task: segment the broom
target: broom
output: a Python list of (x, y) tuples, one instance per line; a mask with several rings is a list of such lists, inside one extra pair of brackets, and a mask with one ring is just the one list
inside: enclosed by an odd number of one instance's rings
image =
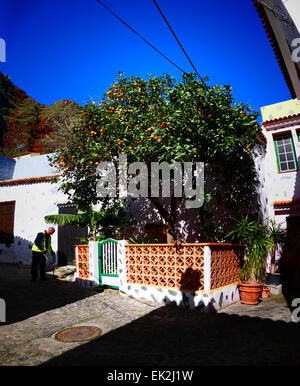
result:
[(62, 279), (63, 277), (61, 273), (57, 270), (53, 264), (48, 258), (46, 255), (46, 254), (43, 253), (43, 254), (46, 259), (51, 265), (54, 271), (56, 271), (59, 278)]

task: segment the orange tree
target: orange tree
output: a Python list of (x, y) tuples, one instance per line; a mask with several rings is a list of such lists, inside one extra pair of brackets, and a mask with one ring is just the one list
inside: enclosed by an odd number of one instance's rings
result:
[[(252, 154), (253, 147), (259, 143), (258, 134), (260, 130), (257, 120), (258, 113), (246, 104), (234, 102), (231, 86), (209, 86), (206, 79), (202, 83), (196, 80), (195, 74), (184, 74), (180, 83), (166, 74), (160, 77), (150, 76), (148, 81), (136, 76), (126, 77), (119, 73), (117, 79), (99, 102), (91, 101), (83, 108), (80, 123), (71, 130), (68, 143), (58, 149), (50, 161), (61, 169), (62, 190), (70, 195), (77, 206), (81, 208), (99, 201), (96, 190), (97, 177), (96, 168), (101, 161), (110, 161), (121, 154), (126, 154), (129, 162), (140, 161), (148, 165), (152, 162), (174, 162), (196, 161), (205, 163), (205, 180), (210, 182), (210, 192), (214, 199), (200, 210), (200, 215), (206, 213), (214, 201), (226, 202), (230, 212), (244, 205), (254, 209), (256, 176)], [(176, 239), (181, 236), (176, 234), (175, 225), (179, 198), (172, 197), (170, 207), (166, 207), (161, 199), (153, 197), (149, 193), (149, 198), (157, 208), (168, 226), (170, 234)]]

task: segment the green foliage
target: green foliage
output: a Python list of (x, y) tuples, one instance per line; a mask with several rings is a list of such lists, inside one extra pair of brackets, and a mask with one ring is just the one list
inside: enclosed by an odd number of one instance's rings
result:
[(275, 264), (276, 250), (277, 250), (279, 246), (283, 246), (286, 244), (287, 240), (287, 234), (286, 229), (282, 229), (282, 224), (276, 224), (275, 220), (271, 219), (268, 226), (268, 234), (272, 244), (271, 253), (271, 273), (275, 273)]
[[(94, 241), (100, 242), (108, 238), (110, 238), (110, 236), (105, 236), (107, 235), (103, 234), (99, 236), (95, 236)], [(77, 237), (77, 239), (80, 243), (84, 244), (88, 244), (90, 240), (89, 238), (81, 237)]]
[(95, 211), (90, 207), (83, 211), (79, 209), (78, 214), (61, 214), (51, 215), (45, 216), (45, 221), (48, 223), (56, 224), (60, 226), (72, 225), (78, 227), (84, 227), (88, 226), (90, 230), (90, 234), (88, 239), (97, 239), (97, 233), (102, 232), (101, 240), (106, 238), (111, 237), (114, 232), (111, 228), (117, 227), (122, 224), (128, 224), (128, 220), (125, 218), (125, 214), (123, 206), (120, 202), (115, 201), (114, 203), (105, 202), (102, 207), (100, 211)]
[(143, 237), (138, 238), (134, 237), (135, 238), (129, 238), (129, 243), (134, 244), (149, 244), (156, 243), (159, 241), (156, 239), (152, 239), (145, 233), (141, 236)]
[(255, 220), (251, 220), (249, 216), (247, 215), (240, 220), (232, 218), (234, 224), (229, 232), (227, 236), (230, 241), (236, 242), (245, 247), (246, 259), (243, 263), (241, 271), (241, 279), (246, 282), (252, 284), (265, 280), (266, 257), (273, 247), (273, 243), (270, 237), (269, 229), (266, 224), (261, 224)]
[[(61, 170), (61, 188), (79, 208), (99, 202), (96, 190), (97, 179), (96, 170), (98, 164), (103, 161), (110, 161), (122, 154), (126, 154), (129, 163), (139, 161), (148, 165), (152, 162), (205, 162), (205, 176), (211, 179), (215, 190), (211, 192), (213, 198), (226, 203), (228, 210), (239, 212), (239, 208), (243, 205), (254, 207), (256, 177), (253, 160), (251, 156), (253, 147), (260, 144), (257, 135), (260, 130), (256, 121), (258, 114), (245, 104), (234, 102), (231, 88), (227, 85), (208, 86), (197, 81), (194, 74), (184, 74), (181, 82), (176, 83), (175, 79), (166, 74), (160, 77), (150, 76), (148, 80), (137, 77), (124, 77), (119, 73), (117, 80), (99, 102), (91, 101), (83, 108), (80, 123), (70, 131), (68, 143), (59, 147), (57, 152), (51, 159), (52, 164)], [(175, 206), (169, 214), (157, 201), (152, 200), (167, 224), (174, 228)]]

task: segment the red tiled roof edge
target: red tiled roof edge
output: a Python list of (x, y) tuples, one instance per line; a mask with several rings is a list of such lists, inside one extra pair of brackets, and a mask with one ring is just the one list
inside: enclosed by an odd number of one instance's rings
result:
[(274, 207), (277, 206), (275, 207), (282, 206), (287, 206), (296, 204), (300, 204), (300, 199), (295, 199), (297, 200), (280, 201), (274, 201)]
[(268, 38), (270, 42), (282, 73), (292, 97), (294, 99), (296, 98), (296, 94), (287, 69), (282, 55), (278, 44), (274, 33), (265, 11), (263, 6), (259, 4), (254, 0), (252, 0), (253, 3), (262, 22)]
[(30, 155), (31, 154), (32, 156), (36, 156), (41, 155), (41, 153), (33, 152), (25, 152), (27, 153), (18, 154), (9, 156), (9, 158), (14, 158), (21, 157), (26, 155)]
[(262, 140), (263, 142), (267, 142), (267, 138), (266, 137), (261, 130), (258, 135), (258, 138)]
[(271, 124), (271, 123), (283, 121), (287, 119), (297, 118), (298, 116), (300, 119), (300, 113), (298, 113), (296, 114), (290, 115), (278, 118), (275, 118), (271, 120), (267, 120), (262, 122), (262, 125), (267, 124)]
[(17, 179), (13, 179), (5, 180), (0, 181), (0, 186), (17, 185), (22, 184), (26, 184), (42, 182), (49, 181), (53, 179), (54, 177), (58, 177), (59, 175), (60, 174), (56, 174), (52, 175), (44, 176), (30, 177)]

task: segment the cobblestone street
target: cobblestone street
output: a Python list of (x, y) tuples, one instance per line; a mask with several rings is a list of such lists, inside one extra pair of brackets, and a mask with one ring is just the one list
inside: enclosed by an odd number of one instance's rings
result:
[[(0, 297), (6, 301), (7, 310), (6, 323), (0, 323), (0, 366), (59, 366), (63, 365), (110, 366), (169, 366), (246, 365), (269, 365), (300, 366), (300, 324), (291, 322), (291, 314), (283, 295), (273, 295), (256, 306), (248, 306), (237, 303), (228, 307), (217, 313), (205, 314), (195, 310), (187, 310), (172, 306), (156, 305), (121, 296), (114, 290), (90, 290), (77, 287), (70, 281), (58, 280), (49, 273), (49, 281), (30, 283), (30, 267), (19, 265), (0, 264)], [(88, 342), (61, 342), (54, 338), (56, 333), (71, 326), (97, 326), (103, 331), (100, 337)]]

